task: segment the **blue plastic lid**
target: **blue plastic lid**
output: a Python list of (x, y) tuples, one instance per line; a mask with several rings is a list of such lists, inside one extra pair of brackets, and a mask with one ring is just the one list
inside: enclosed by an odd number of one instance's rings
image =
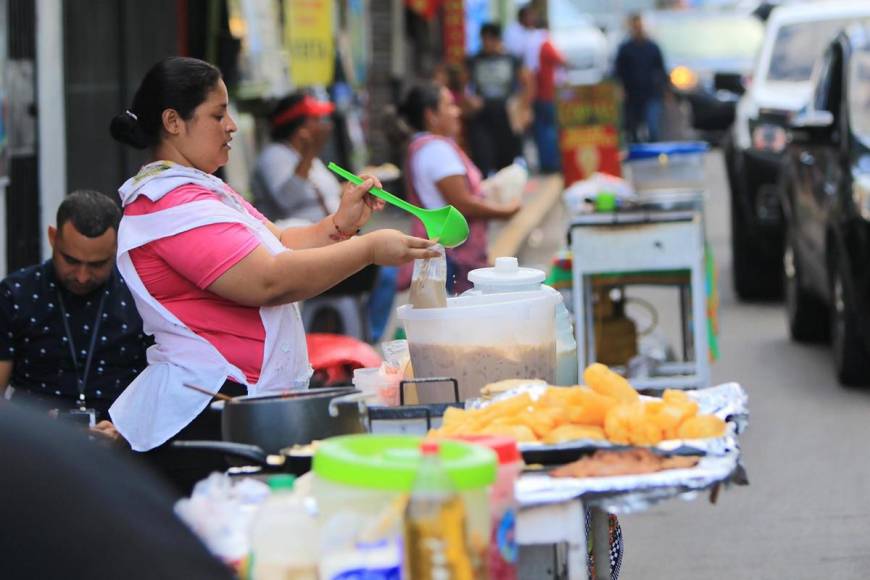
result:
[(636, 144), (629, 145), (627, 161), (644, 159), (657, 158), (662, 155), (669, 156), (706, 153), (709, 149), (709, 144), (702, 141), (678, 141), (676, 142), (663, 142)]

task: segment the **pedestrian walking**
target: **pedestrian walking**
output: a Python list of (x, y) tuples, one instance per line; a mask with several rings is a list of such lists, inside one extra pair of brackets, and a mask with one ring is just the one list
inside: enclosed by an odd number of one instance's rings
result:
[(545, 29), (546, 37), (540, 46), (538, 60), (539, 64), (536, 76), (536, 86), (534, 106), (533, 133), (538, 153), (540, 172), (545, 173), (553, 173), (560, 170), (560, 161), (556, 118), (555, 97), (556, 70), (567, 63), (566, 59), (550, 40), (549, 35)]
[(481, 27), (482, 50), (468, 61), (470, 93), (480, 101), (479, 111), (469, 118), (468, 131), (469, 145), (475, 165), (480, 169), (484, 176), (488, 176), (509, 165), (521, 155), (522, 145), (521, 135), (522, 129), (511, 122), (510, 107), (516, 106), (527, 111), (530, 105), (531, 87), (530, 76), (519, 59), (506, 52), (502, 41), (501, 28), (498, 24), (488, 23)]
[(621, 81), (624, 92), (624, 124), (630, 141), (660, 141), (661, 133), (662, 104), (667, 78), (662, 53), (658, 45), (646, 35), (641, 16), (636, 13), (629, 16), (628, 21), (630, 36), (618, 49), (615, 67), (615, 75)]

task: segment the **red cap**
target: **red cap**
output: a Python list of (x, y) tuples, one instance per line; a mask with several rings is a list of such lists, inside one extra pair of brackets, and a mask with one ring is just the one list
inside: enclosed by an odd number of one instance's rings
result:
[(272, 126), (277, 127), (302, 117), (321, 117), (329, 115), (335, 110), (335, 106), (331, 103), (327, 101), (320, 101), (308, 95), (306, 95), (297, 103), (283, 111), (272, 119)]
[(506, 437), (482, 435), (453, 436), (454, 439), (486, 447), (495, 452), (498, 458), (500, 464), (504, 465), (518, 462), (522, 460), (516, 441), (510, 438)]

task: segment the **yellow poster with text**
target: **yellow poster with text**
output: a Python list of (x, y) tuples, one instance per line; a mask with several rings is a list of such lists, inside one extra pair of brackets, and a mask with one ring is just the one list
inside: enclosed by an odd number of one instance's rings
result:
[(284, 0), (285, 14), (285, 45), (288, 49), (290, 78), (292, 84), (299, 87), (330, 84), (333, 80), (335, 60), (333, 30), (333, 10), (334, 0)]

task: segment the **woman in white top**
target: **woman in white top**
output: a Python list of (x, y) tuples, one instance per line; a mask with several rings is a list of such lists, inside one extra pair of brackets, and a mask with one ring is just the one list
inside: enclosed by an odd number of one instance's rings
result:
[[(409, 143), (405, 166), (406, 187), (409, 201), (431, 209), (453, 205), (467, 218), (470, 230), (469, 239), (459, 247), (447, 251), (448, 275), (448, 292), (460, 293), (471, 287), (466, 276), (471, 270), (487, 266), (487, 221), (491, 219), (508, 219), (520, 209), (520, 202), (502, 205), (487, 201), (484, 197), (481, 172), (455, 142), (460, 130), (460, 112), (449, 89), (432, 83), (412, 87), (400, 110), (407, 123), (417, 132)], [(400, 288), (410, 284), (411, 268), (407, 265), (402, 268), (399, 280)], [(426, 235), (423, 226), (416, 219), (412, 226), (412, 236)]]

